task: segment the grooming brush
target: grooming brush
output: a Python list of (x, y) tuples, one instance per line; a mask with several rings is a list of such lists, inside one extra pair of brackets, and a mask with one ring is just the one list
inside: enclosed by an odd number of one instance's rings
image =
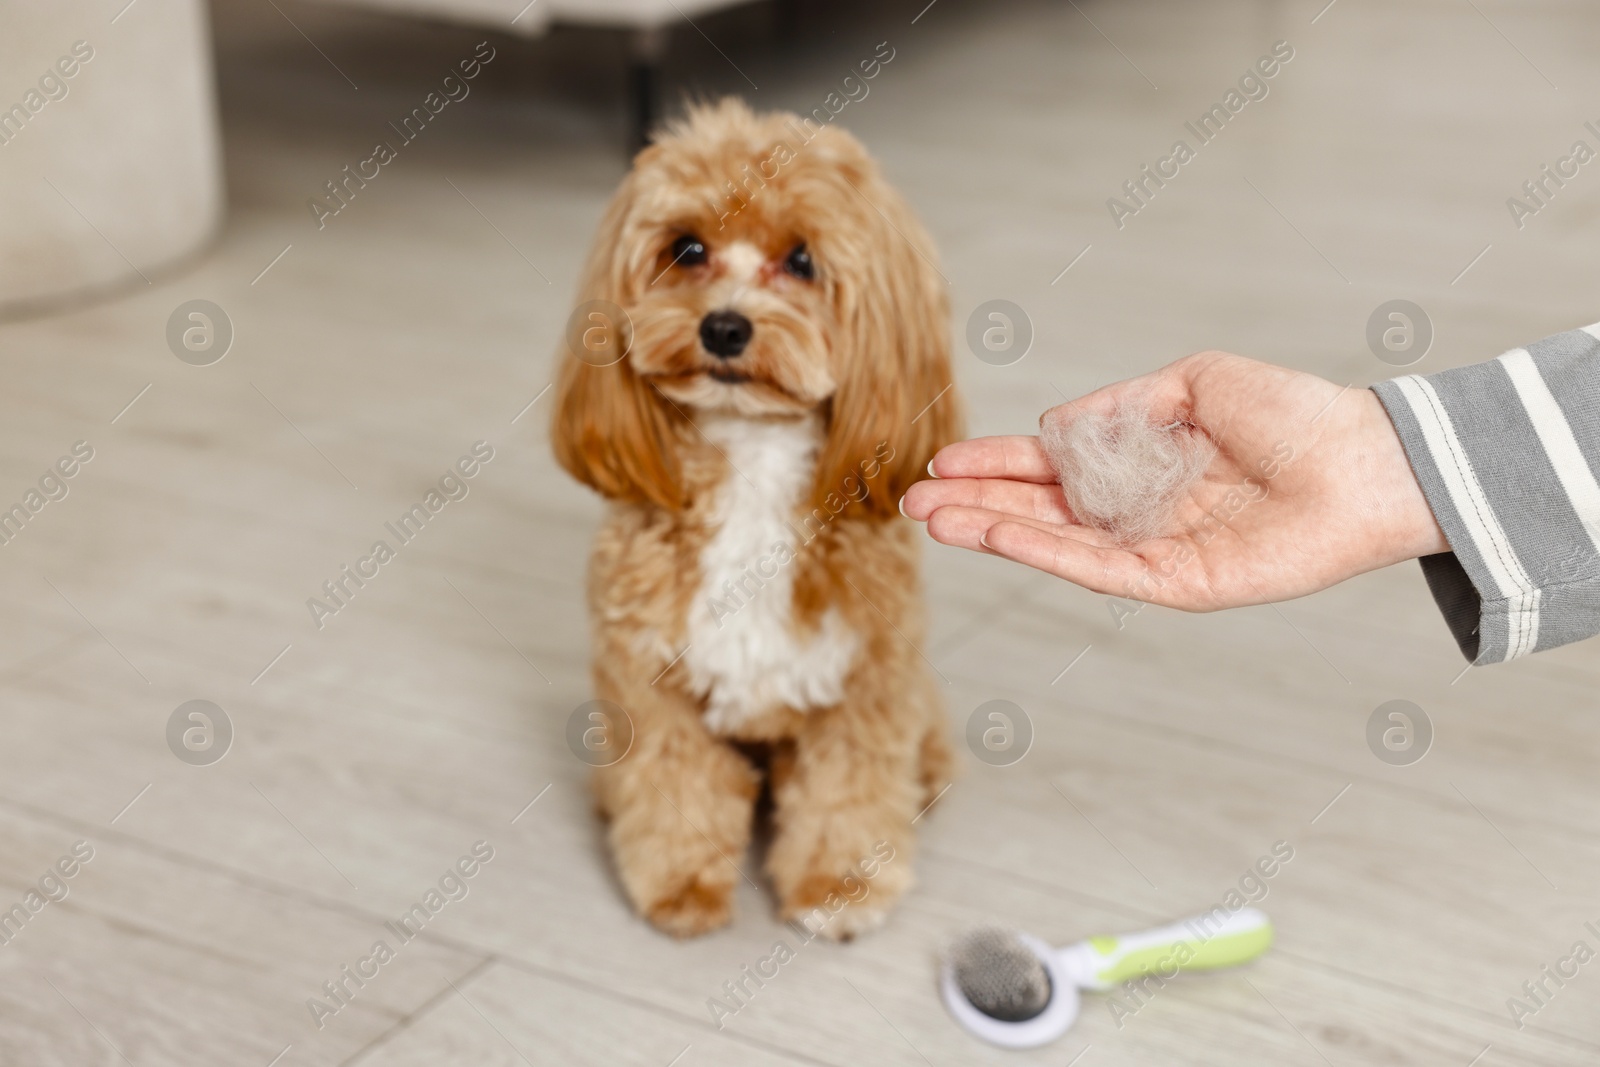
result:
[(1079, 1013), (1080, 989), (1108, 990), (1125, 981), (1155, 973), (1165, 980), (1179, 971), (1212, 970), (1246, 963), (1260, 956), (1273, 942), (1273, 926), (1262, 911), (1246, 907), (1228, 915), (1219, 925), (1208, 914), (1154, 929), (1113, 936), (1098, 936), (1057, 950), (1029, 934), (996, 928), (978, 929), (955, 944), (944, 961), (940, 982), (942, 997), (953, 1018), (973, 1035), (1006, 1048), (1033, 1048), (1055, 1040), (1067, 1032)]

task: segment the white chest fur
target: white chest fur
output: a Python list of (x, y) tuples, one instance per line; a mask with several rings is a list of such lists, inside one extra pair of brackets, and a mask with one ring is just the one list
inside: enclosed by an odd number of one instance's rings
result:
[(714, 532), (700, 552), (700, 585), (688, 611), (688, 647), (683, 657), (691, 689), (708, 701), (704, 721), (713, 732), (731, 731), (744, 721), (780, 705), (800, 710), (834, 704), (842, 698), (843, 684), (857, 650), (858, 640), (835, 609), (828, 609), (814, 633), (799, 635), (793, 621), (792, 598), (797, 540), (797, 510), (811, 487), (821, 436), (820, 420), (766, 421), (721, 416), (702, 422), (702, 431), (725, 454), (732, 468), (717, 492), (714, 507)]

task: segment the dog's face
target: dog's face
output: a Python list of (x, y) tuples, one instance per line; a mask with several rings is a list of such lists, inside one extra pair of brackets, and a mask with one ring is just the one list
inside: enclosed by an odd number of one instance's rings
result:
[(811, 410), (831, 398), (838, 386), (833, 362), (840, 347), (829, 289), (853, 284), (847, 260), (821, 264), (818, 236), (826, 223), (791, 204), (756, 205), (768, 189), (760, 188), (720, 208), (708, 178), (699, 187), (679, 189), (684, 202), (650, 220), (640, 219), (640, 239), (651, 253), (648, 269), (654, 272), (628, 311), (633, 323), (633, 342), (628, 359), (633, 370), (671, 400), (692, 409), (756, 415), (791, 414)]
[[(608, 495), (676, 505), (674, 443), (696, 412), (724, 412), (753, 417), (791, 416), (821, 410), (829, 425), (818, 486), (838, 468), (861, 464), (884, 441), (920, 473), (933, 450), (955, 435), (954, 399), (940, 409), (935, 399), (950, 383), (944, 286), (922, 229), (858, 143), (843, 131), (788, 115), (759, 116), (732, 100), (696, 110), (639, 156), (602, 222), (580, 300), (606, 300), (625, 312), (627, 355), (616, 366), (598, 367), (574, 355), (564, 367), (555, 434), (556, 452), (571, 472)], [(879, 497), (897, 490), (900, 478), (888, 478)]]
[[(633, 332), (629, 366), (668, 398), (693, 409), (730, 411), (750, 415), (789, 414), (812, 410), (833, 396), (838, 379), (834, 361), (849, 342), (840, 338), (835, 307), (870, 284), (863, 267), (871, 251), (842, 238), (861, 229), (860, 212), (873, 210), (851, 192), (848, 163), (840, 154), (856, 146), (821, 142), (822, 130), (814, 130), (813, 143), (798, 143), (809, 131), (796, 120), (790, 129), (777, 119), (762, 121), (741, 108), (727, 107), (696, 119), (688, 132), (664, 139), (642, 158), (630, 180), (629, 204), (613, 254), (623, 274)], [(894, 250), (880, 249), (879, 258), (894, 257)]]

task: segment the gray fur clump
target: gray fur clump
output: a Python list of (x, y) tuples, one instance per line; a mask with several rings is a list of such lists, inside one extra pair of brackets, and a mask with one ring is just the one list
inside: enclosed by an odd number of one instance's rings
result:
[(1200, 481), (1216, 453), (1216, 445), (1200, 431), (1182, 422), (1162, 424), (1152, 419), (1147, 403), (1126, 399), (1109, 414), (1078, 414), (1064, 420), (1059, 414), (1047, 419), (1041, 431), (1041, 445), (1061, 484), (1067, 504), (1079, 522), (1105, 532), (1121, 545), (1133, 545), (1170, 532), (1175, 512), (1194, 485)]

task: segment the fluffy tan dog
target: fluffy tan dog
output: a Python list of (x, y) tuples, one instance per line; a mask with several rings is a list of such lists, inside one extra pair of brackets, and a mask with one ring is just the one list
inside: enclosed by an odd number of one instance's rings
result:
[[(939, 699), (918, 649), (923, 631), (915, 539), (897, 500), (960, 426), (947, 349), (947, 302), (927, 235), (857, 141), (843, 131), (786, 114), (760, 116), (730, 100), (697, 108), (639, 155), (604, 216), (581, 287), (579, 326), (560, 375), (552, 436), (562, 466), (611, 501), (589, 565), (596, 695), (626, 709), (635, 733), (627, 757), (596, 772), (597, 795), (622, 883), (638, 911), (665, 932), (690, 937), (727, 924), (765, 775), (774, 829), (765, 865), (786, 919), (828, 909), (827, 936), (846, 938), (880, 923), (911, 882), (912, 821), (945, 785), (951, 764)], [(869, 892), (862, 891), (862, 861), (873, 869)]]

